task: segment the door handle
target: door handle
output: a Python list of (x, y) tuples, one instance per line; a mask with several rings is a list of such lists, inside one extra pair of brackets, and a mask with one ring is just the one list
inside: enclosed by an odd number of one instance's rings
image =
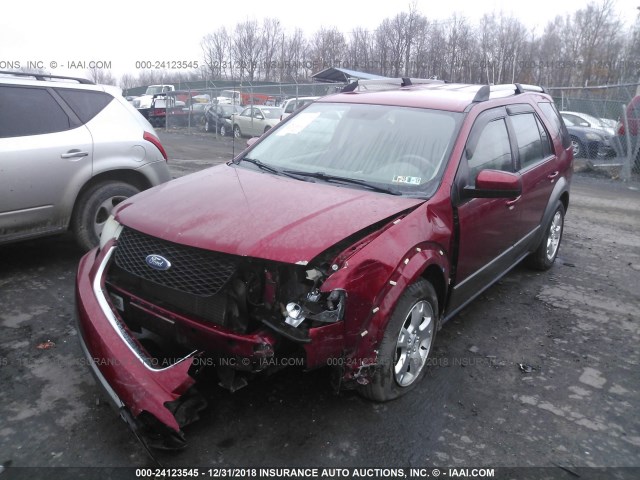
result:
[(88, 156), (89, 154), (88, 152), (84, 152), (79, 150), (72, 150), (68, 152), (61, 154), (61, 158), (63, 159), (82, 158)]
[(547, 176), (548, 179), (552, 180), (556, 178), (559, 174), (559, 171), (555, 171)]
[(517, 202), (520, 200), (522, 195), (521, 195), (511, 200), (506, 202), (505, 205), (509, 210), (512, 210)]

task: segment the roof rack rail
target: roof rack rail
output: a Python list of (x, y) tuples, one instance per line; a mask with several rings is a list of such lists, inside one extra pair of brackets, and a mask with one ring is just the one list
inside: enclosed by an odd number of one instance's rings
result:
[(506, 92), (510, 92), (515, 95), (521, 94), (529, 91), (532, 92), (548, 93), (546, 89), (540, 86), (516, 83), (511, 84), (485, 85), (480, 86), (472, 102), (475, 103), (489, 100), (491, 93), (501, 91)]
[(47, 81), (51, 79), (57, 79), (70, 80), (75, 81), (81, 84), (86, 84), (95, 85), (95, 82), (89, 80), (84, 78), (57, 75), (36, 73), (21, 72), (7, 71), (0, 71), (0, 74), (7, 75), (32, 77), (39, 81)]
[(348, 84), (341, 90), (343, 93), (348, 92), (352, 92), (358, 90), (381, 90), (408, 86), (420, 84), (442, 84), (447, 83), (443, 80), (427, 79), (403, 77), (401, 78), (386, 78), (366, 80), (356, 80)]

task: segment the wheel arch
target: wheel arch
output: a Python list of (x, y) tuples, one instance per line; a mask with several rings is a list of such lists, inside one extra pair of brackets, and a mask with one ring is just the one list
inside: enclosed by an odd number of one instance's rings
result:
[(420, 277), (428, 281), (434, 288), (438, 302), (438, 312), (440, 318), (443, 313), (446, 300), (447, 290), (447, 283), (442, 268), (435, 264), (429, 264), (421, 274)]
[[(541, 226), (547, 225), (550, 221), (555, 211), (557, 202), (562, 203), (566, 212), (568, 210), (570, 193), (569, 195), (569, 182), (565, 177), (561, 177), (557, 182), (551, 194), (540, 223)], [(543, 228), (540, 228), (538, 233), (532, 241), (530, 249), (535, 250), (544, 236), (545, 232)]]
[(88, 191), (97, 185), (110, 181), (118, 181), (128, 183), (136, 187), (141, 191), (148, 189), (152, 186), (148, 179), (141, 173), (130, 169), (129, 169), (119, 169), (115, 170), (111, 170), (99, 173), (86, 182), (78, 192), (75, 199), (71, 216), (67, 228), (72, 228), (72, 219), (75, 218), (78, 207), (78, 200)]
[(361, 337), (353, 352), (358, 358), (371, 358), (378, 347), (392, 315), (404, 291), (417, 280), (424, 279), (431, 283), (436, 292), (440, 319), (444, 307), (450, 270), (449, 262), (444, 250), (440, 246), (432, 244), (423, 244), (412, 249), (403, 257), (404, 259), (394, 270), (385, 286), (378, 294), (374, 300), (373, 309), (365, 324), (367, 329), (366, 334)]

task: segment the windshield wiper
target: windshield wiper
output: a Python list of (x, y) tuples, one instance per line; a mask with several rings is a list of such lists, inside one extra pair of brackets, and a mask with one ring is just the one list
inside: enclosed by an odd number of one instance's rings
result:
[(344, 183), (362, 186), (374, 191), (395, 195), (401, 195), (402, 193), (395, 189), (378, 185), (362, 180), (345, 177), (337, 176), (318, 171), (319, 172), (308, 172), (292, 170), (283, 170), (284, 173), (308, 177), (317, 178), (329, 182)]
[(241, 162), (247, 162), (255, 165), (262, 170), (279, 175), (285, 176), (301, 180), (305, 179), (300, 177), (300, 176), (290, 172), (281, 170), (270, 165), (264, 163), (260, 160), (246, 157), (242, 157), (238, 162), (233, 162), (237, 165)]

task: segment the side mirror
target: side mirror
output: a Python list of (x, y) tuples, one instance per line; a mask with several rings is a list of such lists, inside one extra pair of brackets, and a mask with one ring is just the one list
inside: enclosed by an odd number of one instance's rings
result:
[(248, 147), (252, 146), (260, 137), (252, 137), (247, 140), (246, 145)]
[(463, 190), (463, 198), (515, 198), (522, 194), (522, 184), (521, 177), (514, 173), (495, 170), (482, 170), (477, 175), (475, 187), (465, 186)]
[(263, 120), (264, 118), (264, 116), (263, 115), (258, 113), (258, 114), (255, 115), (255, 118), (259, 120)]

